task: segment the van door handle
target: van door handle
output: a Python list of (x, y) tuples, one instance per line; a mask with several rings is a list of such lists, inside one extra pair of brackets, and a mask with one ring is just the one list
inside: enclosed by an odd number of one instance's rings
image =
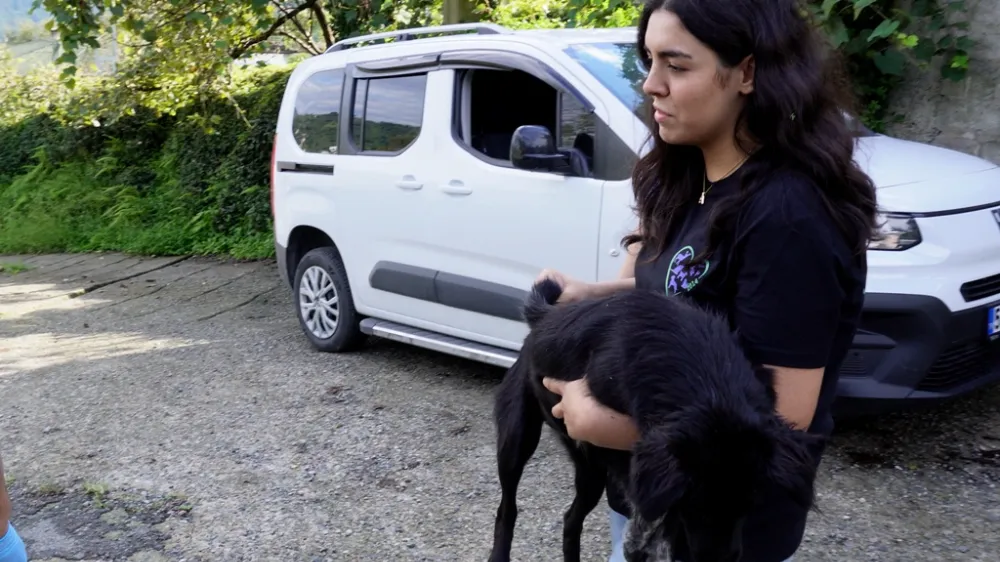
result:
[(472, 189), (468, 187), (460, 180), (451, 180), (449, 183), (442, 187), (442, 191), (449, 194), (458, 195), (467, 195), (472, 193)]
[(419, 182), (415, 180), (414, 176), (410, 175), (405, 175), (403, 179), (397, 182), (396, 185), (398, 188), (406, 190), (420, 190), (423, 186), (422, 182)]

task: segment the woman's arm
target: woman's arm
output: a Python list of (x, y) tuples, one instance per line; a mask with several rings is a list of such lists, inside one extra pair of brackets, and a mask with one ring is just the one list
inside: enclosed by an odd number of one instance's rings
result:
[(813, 421), (824, 376), (825, 368), (816, 368), (806, 369), (764, 365), (773, 370), (773, 378), (774, 388), (777, 398), (776, 411), (782, 418), (796, 429), (807, 430)]
[(28, 558), (24, 543), (14, 526), (10, 522), (11, 508), (6, 489), (6, 483), (2, 463), (0, 459), (0, 562), (28, 562)]
[(641, 243), (637, 242), (627, 247), (625, 259), (620, 269), (618, 278), (613, 280), (594, 283), (590, 287), (592, 296), (599, 297), (609, 296), (621, 291), (630, 290), (635, 288), (635, 272), (634, 270), (637, 256), (641, 248)]
[(772, 368), (777, 413), (796, 429), (807, 430), (812, 425), (826, 369), (841, 320), (841, 309), (847, 297), (842, 281), (851, 260), (851, 252), (830, 220), (823, 216), (822, 204), (808, 200), (814, 188), (804, 184), (790, 184), (763, 196), (759, 203), (747, 210), (748, 228), (742, 233), (738, 247), (740, 268), (737, 274), (732, 316), (749, 361)]
[(599, 403), (591, 395), (585, 378), (568, 382), (550, 378), (543, 378), (543, 384), (549, 391), (561, 396), (561, 400), (552, 409), (553, 416), (564, 421), (568, 433), (571, 438), (588, 442), (597, 446), (621, 450), (630, 450), (639, 437), (638, 429), (631, 417), (613, 410)]
[(635, 266), (638, 254), (641, 250), (641, 242), (637, 242), (630, 245), (626, 248), (626, 255), (625, 260), (619, 272), (619, 279), (634, 279), (635, 275)]
[(6, 535), (9, 518), (11, 514), (11, 506), (6, 487), (6, 484), (2, 459), (0, 459), (0, 538)]
[[(570, 383), (547, 378), (542, 381), (549, 390), (562, 396), (562, 400), (553, 409), (553, 416), (564, 420), (571, 438), (584, 440), (597, 446), (627, 451), (631, 449), (639, 437), (638, 429), (631, 417), (601, 405), (591, 396), (585, 378)], [(618, 279), (591, 284), (592, 293), (596, 296), (608, 296), (620, 291), (635, 289), (634, 266), (642, 243), (635, 243), (626, 248), (626, 258), (620, 270)]]

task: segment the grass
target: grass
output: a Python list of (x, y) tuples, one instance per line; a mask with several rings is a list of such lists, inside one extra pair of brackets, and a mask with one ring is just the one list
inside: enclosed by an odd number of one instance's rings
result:
[(47, 495), (61, 495), (66, 490), (63, 486), (57, 483), (53, 482), (44, 482), (39, 486), (38, 491), (40, 494)]
[[(272, 258), (274, 254), (269, 198), (268, 170), (279, 105), (292, 67), (248, 69), (236, 73), (230, 94), (194, 99), (176, 114), (164, 115), (142, 106), (135, 113), (110, 120), (91, 112), (90, 98), (101, 93), (84, 89), (67, 97), (47, 96), (50, 84), (38, 78), (26, 78), (14, 88), (13, 108), (28, 103), (22, 91), (49, 102), (0, 114), (0, 254), (118, 252), (134, 255), (177, 256), (198, 255), (228, 257), (244, 260)], [(235, 114), (232, 101), (239, 103), (243, 118)]]
[(5, 273), (9, 274), (14, 275), (30, 270), (32, 267), (22, 263), (16, 262), (0, 262), (0, 273)]
[[(165, 185), (141, 190), (127, 185), (108, 185), (97, 165), (84, 162), (73, 162), (51, 165), (44, 154), (39, 154), (35, 165), (6, 185), (0, 184), (0, 243), (0, 254), (17, 254), (103, 252), (120, 252), (135, 255), (175, 256), (186, 255), (224, 256), (247, 260), (271, 258), (274, 254), (272, 230), (260, 231), (238, 224), (227, 233), (211, 228), (217, 212), (214, 208), (205, 209), (205, 200), (174, 185)], [(11, 263), (0, 271), (15, 273), (24, 269)]]
[(107, 507), (104, 501), (109, 490), (109, 488), (106, 484), (97, 482), (85, 482), (83, 485), (83, 490), (86, 495), (90, 496), (96, 507), (101, 508)]

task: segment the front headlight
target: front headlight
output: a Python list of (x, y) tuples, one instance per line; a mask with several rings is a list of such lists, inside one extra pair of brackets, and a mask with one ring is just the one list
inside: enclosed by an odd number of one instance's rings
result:
[(868, 248), (872, 250), (900, 251), (908, 249), (919, 244), (922, 240), (918, 226), (912, 217), (897, 215), (879, 215), (878, 220), (880, 227), (878, 233), (870, 242)]

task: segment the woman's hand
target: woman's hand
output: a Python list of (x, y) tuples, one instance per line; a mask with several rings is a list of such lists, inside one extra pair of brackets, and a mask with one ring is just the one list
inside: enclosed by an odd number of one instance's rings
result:
[(548, 278), (556, 282), (562, 289), (562, 293), (560, 297), (557, 301), (558, 305), (582, 300), (595, 296), (594, 286), (588, 283), (580, 281), (562, 273), (552, 269), (544, 269), (536, 279), (536, 282)]
[(552, 409), (552, 415), (565, 423), (569, 436), (573, 439), (587, 442), (597, 446), (622, 450), (630, 450), (638, 437), (638, 431), (630, 418), (599, 403), (591, 395), (585, 378), (569, 382), (545, 377), (542, 384), (550, 391), (561, 396), (561, 400)]

